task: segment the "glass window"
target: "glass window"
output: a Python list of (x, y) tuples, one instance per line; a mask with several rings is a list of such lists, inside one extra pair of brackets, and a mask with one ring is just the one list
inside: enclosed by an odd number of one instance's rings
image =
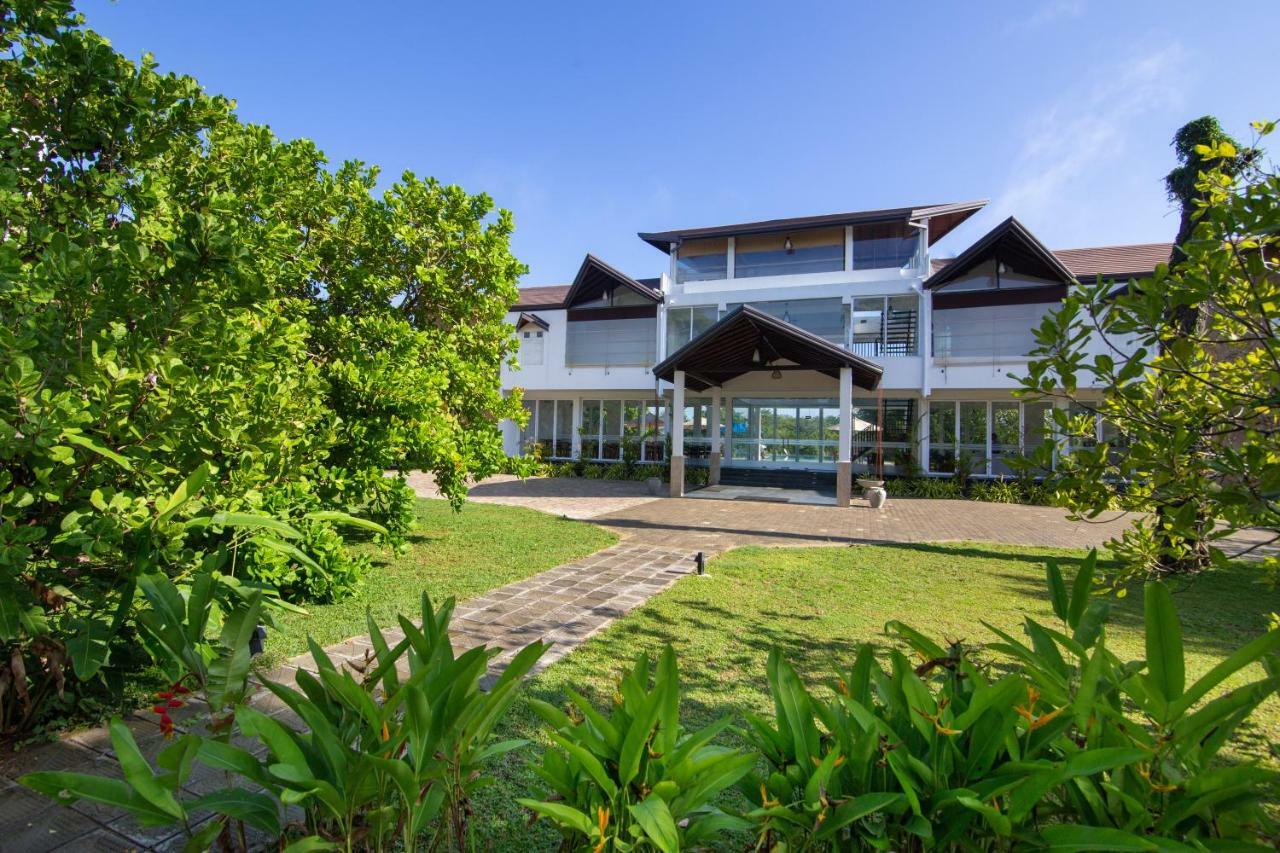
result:
[(570, 458), (572, 454), (572, 432), (573, 400), (557, 400), (555, 404), (555, 435), (553, 447), (553, 455), (562, 458)]
[[(834, 298), (756, 302), (748, 303), (754, 308), (798, 327), (838, 345), (844, 345), (845, 333), (844, 329), (845, 313), (839, 297)], [(736, 309), (742, 303), (736, 303), (728, 306), (729, 311)]]
[(601, 458), (608, 460), (620, 460), (622, 425), (622, 402), (618, 400), (605, 400), (603, 406), (602, 449)]
[(1057, 307), (1058, 303), (1040, 303), (1036, 304), (939, 309), (933, 313), (933, 351), (936, 358), (1023, 358), (1036, 347), (1034, 331), (1047, 313)]
[(600, 457), (601, 406), (600, 400), (589, 400), (583, 402), (583, 421), (581, 427), (581, 458), (586, 459), (596, 459)]
[(644, 439), (642, 445), (642, 461), (651, 462), (662, 461), (665, 457), (665, 437), (667, 433), (667, 407), (665, 403), (660, 401), (650, 401), (646, 406)]
[(915, 258), (919, 240), (915, 230), (903, 222), (860, 225), (853, 226), (853, 270), (900, 268), (911, 264)]
[(840, 271), (844, 269), (844, 228), (828, 228), (785, 233), (740, 236), (735, 239), (735, 261), (734, 278), (742, 278), (788, 275)]
[(728, 277), (727, 259), (728, 255), (728, 238), (693, 240), (685, 241), (678, 247), (677, 254), (676, 281), (679, 283), (708, 280), (722, 280)]
[(857, 354), (869, 357), (879, 357), (882, 353), (885, 301), (884, 297), (855, 298), (851, 315), (852, 333), (852, 351)]
[(567, 323), (565, 366), (650, 366), (656, 359), (656, 317), (603, 320), (572, 320)]
[(1068, 415), (1070, 427), (1067, 438), (1067, 444), (1070, 449), (1096, 446), (1097, 440), (1098, 416), (1094, 411), (1082, 405), (1073, 403), (1068, 409)]
[(667, 310), (666, 355), (670, 355), (714, 325), (718, 318), (718, 306), (695, 306), (687, 308), (672, 308)]
[[(912, 399), (855, 399), (853, 404), (852, 437), (852, 461), (857, 472), (878, 475), (882, 472), (889, 476), (905, 476), (916, 472), (914, 434), (916, 401)], [(835, 426), (835, 434), (838, 438), (838, 421)]]
[(859, 297), (853, 301), (851, 346), (853, 352), (867, 357), (912, 356), (917, 355), (918, 298), (914, 293), (890, 297)]
[(987, 469), (987, 402), (963, 402), (959, 408), (959, 438), (958, 447), (959, 453), (966, 454), (970, 461), (970, 470), (976, 474), (985, 474)]
[(538, 413), (536, 443), (542, 448), (543, 456), (552, 456), (552, 440), (554, 435), (555, 417), (555, 410), (554, 401), (538, 401)]
[(1020, 433), (1020, 404), (1016, 402), (993, 402), (991, 406), (991, 474), (996, 475), (1011, 475), (1015, 473), (1006, 460), (1020, 455), (1019, 439)]
[(522, 400), (522, 407), (527, 415), (525, 424), (520, 431), (520, 454), (530, 453), (536, 434), (536, 401)]
[(929, 471), (941, 473), (950, 473), (955, 471), (956, 404), (952, 402), (931, 402), (929, 410)]

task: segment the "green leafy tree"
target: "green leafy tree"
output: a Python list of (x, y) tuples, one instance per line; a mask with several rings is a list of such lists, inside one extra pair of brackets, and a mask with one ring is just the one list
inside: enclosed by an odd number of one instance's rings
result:
[[(1022, 393), (1035, 397), (1065, 397), (1088, 413), (1074, 418), (1057, 409), (1054, 416), (1062, 439), (1056, 483), (1074, 511), (1089, 517), (1116, 508), (1155, 513), (1141, 517), (1113, 545), (1126, 561), (1124, 577), (1196, 573), (1223, 559), (1214, 542), (1234, 528), (1261, 528), (1269, 532), (1262, 544), (1280, 539), (1280, 281), (1276, 266), (1280, 224), (1280, 178), (1250, 154), (1245, 163), (1236, 144), (1223, 140), (1193, 149), (1201, 168), (1192, 200), (1194, 229), (1180, 247), (1183, 260), (1121, 290), (1112, 281), (1078, 288), (1041, 324)], [(1104, 441), (1087, 447), (1097, 413), (1111, 426)], [(1261, 139), (1275, 130), (1272, 121), (1254, 125)], [(1047, 444), (1034, 462), (1046, 466), (1053, 448)], [(1263, 563), (1274, 578), (1280, 564), (1273, 556)], [(1101, 385), (1100, 401), (1081, 385)]]
[[(186, 526), (183, 519), (218, 513), (257, 514), (289, 522), (300, 534), (287, 542), (254, 537), (216, 569), (314, 600), (342, 595), (369, 565), (347, 553), (337, 530), (354, 512), (382, 523), (369, 531), (394, 542), (411, 523), (412, 492), (387, 469), (428, 468), (456, 505), (464, 498), (466, 478), (492, 472), (502, 459), (498, 420), (519, 413), (519, 401), (501, 397), (498, 368), (515, 344), (502, 320), (523, 267), (509, 254), (511, 217), (487, 198), (407, 174), (381, 197), (373, 194), (377, 171), (355, 162), (332, 169), (309, 140), (280, 141), (265, 127), (241, 123), (230, 100), (206, 92), (190, 77), (160, 73), (149, 56), (131, 63), (85, 26), (68, 1), (0, 4), (0, 409), (0, 661), (0, 729), (19, 729), (37, 719), (42, 699), (61, 693), (70, 704), (88, 679), (119, 681), (112, 654), (133, 643), (138, 578), (160, 572), (183, 585), (229, 541), (227, 525)], [(199, 495), (166, 515), (161, 508), (198, 471)]]

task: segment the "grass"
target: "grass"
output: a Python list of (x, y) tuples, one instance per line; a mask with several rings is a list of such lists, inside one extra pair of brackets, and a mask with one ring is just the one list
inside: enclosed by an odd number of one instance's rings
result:
[[(978, 543), (784, 549), (744, 548), (731, 551), (710, 562), (707, 577), (686, 579), (601, 633), (529, 683), (529, 694), (560, 705), (569, 686), (606, 706), (618, 670), (639, 652), (673, 644), (680, 660), (683, 687), (682, 708), (689, 728), (706, 724), (724, 714), (751, 710), (771, 715), (764, 664), (770, 648), (778, 645), (815, 686), (830, 676), (836, 663), (847, 666), (860, 642), (887, 643), (883, 623), (897, 618), (935, 638), (980, 643), (996, 639), (981, 623), (985, 621), (1018, 635), (1024, 616), (1056, 626), (1045, 590), (1043, 563), (1056, 557), (1069, 579), (1084, 552)], [(1230, 652), (1266, 630), (1268, 612), (1280, 611), (1280, 593), (1260, 585), (1256, 569), (1238, 566), (1206, 575), (1175, 593), (1184, 630), (1188, 683)], [(555, 849), (556, 836), (539, 822), (537, 840), (522, 838), (526, 818), (511, 800), (539, 786), (526, 766), (547, 743), (532, 712), (517, 704), (500, 737), (530, 737), (537, 748), (519, 751), (497, 769), (499, 784), (488, 790), (478, 806), (477, 827), (495, 849), (504, 849), (504, 838), (521, 837), (520, 849)], [(1141, 589), (1116, 602), (1108, 629), (1108, 646), (1123, 659), (1144, 658)], [(1232, 748), (1237, 757), (1261, 757), (1273, 763), (1280, 757), (1280, 702), (1273, 698), (1259, 710)], [(1261, 667), (1256, 665), (1230, 681), (1231, 687), (1262, 677)]]
[(417, 613), (422, 591), (427, 591), (437, 603), (451, 596), (461, 601), (605, 548), (617, 541), (615, 535), (596, 526), (523, 508), (471, 502), (457, 513), (443, 500), (418, 500), (416, 508), (417, 524), (403, 553), (397, 555), (370, 545), (360, 546), (375, 555), (375, 564), (354, 596), (334, 604), (308, 605), (306, 615), (284, 614), (276, 617), (280, 630), (270, 633), (263, 665), (275, 665), (283, 659), (306, 651), (308, 633), (323, 646), (367, 633), (366, 610), (383, 626), (395, 626), (397, 613)]

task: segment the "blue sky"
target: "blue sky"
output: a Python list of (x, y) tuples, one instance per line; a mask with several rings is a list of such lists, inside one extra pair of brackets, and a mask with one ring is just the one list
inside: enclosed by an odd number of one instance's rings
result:
[(1253, 119), (1280, 117), (1277, 66), (1261, 45), (1280, 20), (1275, 0), (1244, 0), (1218, 16), (1204, 2), (1069, 0), (967, 3), (545, 3), (373, 2), (94, 0), (80, 4), (90, 24), (131, 58), (150, 50), (164, 69), (192, 74), (209, 90), (235, 98), (242, 119), (269, 124), (280, 137), (312, 137), (334, 162), (354, 158), (382, 166), (387, 184), (405, 169), (489, 194), (515, 214), (514, 251), (531, 269), (524, 285), (568, 282), (588, 250), (638, 277), (663, 271), (665, 256), (637, 239), (635, 232), (988, 197), (992, 205), (934, 249), (952, 255), (1008, 214), (1016, 215), (1052, 248), (1168, 240), (1178, 220), (1164, 196), (1162, 177), (1173, 165), (1169, 139), (1185, 120), (1210, 112), (1243, 139)]

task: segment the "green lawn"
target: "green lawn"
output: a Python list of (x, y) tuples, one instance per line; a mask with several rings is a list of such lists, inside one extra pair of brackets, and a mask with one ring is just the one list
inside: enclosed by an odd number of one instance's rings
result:
[[(995, 639), (981, 621), (1018, 633), (1024, 616), (1056, 625), (1044, 590), (1044, 559), (1056, 556), (1069, 578), (1083, 552), (977, 543), (780, 549), (744, 548), (728, 552), (709, 563), (709, 577), (689, 577), (600, 634), (531, 682), (530, 694), (559, 705), (569, 685), (605, 705), (618, 669), (641, 649), (655, 650), (670, 641), (678, 652), (684, 687), (683, 706), (689, 726), (702, 725), (725, 713), (750, 709), (771, 715), (765, 679), (765, 662), (770, 647), (779, 645), (814, 684), (831, 675), (834, 664), (850, 665), (854, 648), (861, 642), (886, 643), (882, 625), (891, 618), (902, 620), (932, 636), (975, 644)], [(1176, 594), (1183, 623), (1189, 681), (1266, 628), (1268, 612), (1280, 611), (1280, 593), (1259, 584), (1256, 570), (1243, 566), (1205, 576)], [(480, 828), (497, 849), (522, 828), (524, 818), (510, 800), (538, 782), (523, 766), (538, 750), (517, 751), (499, 770), (500, 783), (486, 794), (476, 817)], [(1108, 632), (1108, 645), (1124, 659), (1143, 658), (1141, 590), (1116, 603)], [(1235, 747), (1236, 754), (1280, 759), (1280, 701), (1265, 704)], [(517, 705), (502, 736), (532, 737), (540, 750), (545, 741), (531, 712)], [(1235, 678), (1234, 685), (1262, 676), (1260, 666)], [(553, 850), (555, 836), (543, 830), (539, 837)]]
[(287, 614), (277, 617), (281, 630), (270, 634), (264, 664), (271, 665), (306, 650), (308, 633), (324, 646), (366, 633), (366, 611), (370, 609), (381, 626), (394, 626), (397, 613), (418, 614), (421, 591), (427, 591), (437, 603), (453, 595), (460, 601), (605, 548), (617, 541), (615, 535), (595, 525), (560, 518), (528, 509), (491, 504), (469, 503), (457, 514), (445, 500), (419, 500), (416, 509), (418, 523), (410, 535), (407, 551), (397, 555), (370, 545), (360, 546), (374, 555), (375, 563), (356, 595), (335, 604), (309, 605), (307, 615)]

